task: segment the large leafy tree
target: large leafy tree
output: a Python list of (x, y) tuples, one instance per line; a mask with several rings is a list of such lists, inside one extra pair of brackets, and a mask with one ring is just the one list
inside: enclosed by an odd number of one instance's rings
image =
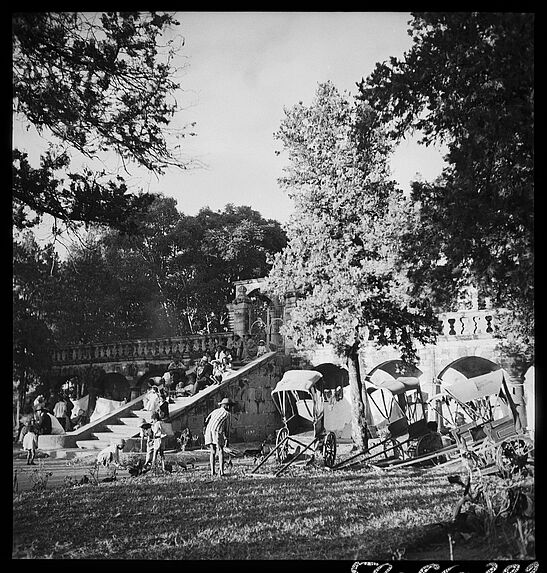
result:
[(289, 164), (280, 182), (294, 201), (294, 212), (287, 227), (288, 243), (285, 249), (275, 257), (269, 280), (270, 289), (279, 296), (296, 293), (296, 302), (286, 333), (303, 347), (329, 341), (338, 354), (347, 360), (353, 412), (353, 441), (358, 449), (368, 448), (366, 425), (366, 394), (360, 372), (359, 354), (366, 344), (391, 345), (400, 349), (404, 359), (415, 359), (414, 339), (425, 343), (433, 338), (433, 317), (425, 301), (411, 299), (404, 273), (395, 271), (393, 261), (397, 248), (400, 195), (389, 176), (387, 160), (390, 147), (371, 110), (339, 93), (331, 83), (318, 85), (315, 101), (308, 107), (300, 103), (287, 110), (277, 135), (288, 155)]
[(50, 367), (53, 344), (53, 334), (50, 327), (53, 310), (49, 303), (51, 296), (55, 289), (55, 269), (59, 262), (54, 250), (50, 245), (42, 249), (36, 242), (32, 234), (27, 231), (14, 243), (13, 250), (13, 374), (14, 392), (16, 396), (17, 426), (20, 412), (27, 393)]
[(128, 278), (148, 287), (145, 313), (150, 319), (149, 326), (154, 335), (177, 335), (202, 331), (219, 331), (225, 326), (227, 317), (226, 305), (232, 297), (233, 281), (264, 276), (270, 269), (266, 259), (285, 245), (285, 235), (278, 222), (266, 219), (249, 207), (228, 205), (222, 210), (214, 211), (207, 207), (203, 208), (194, 216), (179, 214), (174, 199), (158, 196), (150, 206), (146, 214), (141, 220), (137, 231), (131, 237), (112, 231), (103, 234), (102, 243), (109, 270), (119, 285), (127, 285)]
[(119, 168), (114, 174), (96, 163), (114, 152), (125, 171), (136, 164), (160, 175), (168, 166), (185, 167), (189, 164), (174, 152), (175, 146), (171, 136), (179, 138), (191, 133), (186, 127), (176, 131), (169, 127), (178, 108), (175, 96), (179, 87), (175, 80), (174, 55), (181, 47), (172, 40), (164, 42), (164, 33), (179, 23), (169, 14), (130, 12), (85, 13), (73, 12), (23, 12), (12, 15), (13, 73), (13, 117), (34, 127), (50, 145), (41, 156), (39, 165), (32, 165), (27, 153), (18, 149), (13, 150), (13, 201), (14, 223), (21, 228), (35, 224), (45, 212), (53, 216), (58, 224), (74, 228), (78, 222), (108, 224), (132, 231), (135, 215), (145, 210), (153, 198), (145, 194), (131, 194)]
[[(52, 299), (49, 303), (56, 311), (51, 320), (56, 344), (84, 344), (110, 341), (136, 337), (144, 331), (148, 325), (143, 307), (148, 299), (150, 290), (144, 290), (139, 276), (135, 277), (130, 274), (122, 278), (120, 273), (121, 269), (113, 269), (113, 261), (109, 261), (104, 255), (104, 249), (98, 236), (90, 233), (80, 246), (76, 242), (70, 250), (67, 259), (60, 263), (56, 276), (56, 287)], [(121, 261), (115, 261), (125, 270), (127, 266)]]
[(417, 289), (426, 282), (430, 287), (432, 296), (443, 306), (453, 304), (462, 288), (472, 283), (496, 306), (506, 310), (501, 316), (499, 334), (506, 339), (506, 349), (522, 357), (526, 363), (533, 358), (534, 300), (533, 260), (534, 158), (534, 15), (527, 13), (415, 13), (409, 27), (414, 46), (401, 58), (378, 64), (371, 75), (360, 84), (360, 98), (375, 109), (381, 120), (391, 126), (391, 134), (396, 140), (415, 130), (421, 132), (425, 145), (439, 140), (447, 145), (446, 167), (439, 179), (433, 182), (415, 182), (411, 188), (415, 216), (409, 222), (403, 256), (412, 268), (411, 276)]
[[(177, 324), (176, 295), (177, 285), (174, 279), (174, 258), (178, 250), (179, 241), (175, 231), (180, 218), (175, 199), (157, 196), (148, 208), (139, 223), (138, 228), (132, 236), (120, 235), (114, 231), (104, 236), (103, 241), (105, 245), (109, 245), (108, 254), (109, 258), (115, 256), (140, 265), (151, 286), (149, 296), (154, 298), (158, 305), (157, 311), (162, 319), (156, 324), (156, 334), (178, 334)], [(118, 273), (119, 280), (123, 281), (125, 277)], [(112, 267), (112, 272), (117, 273), (116, 269)]]
[(192, 238), (185, 232), (188, 239), (186, 252), (193, 260), (189, 267), (184, 265), (184, 254), (180, 261), (182, 268), (192, 269), (193, 279), (188, 285), (194, 294), (193, 307), (195, 311), (207, 309), (208, 320), (204, 325), (203, 320), (205, 315), (201, 313), (200, 329), (221, 329), (225, 327), (228, 318), (226, 306), (233, 298), (233, 281), (262, 277), (270, 271), (268, 259), (275, 253), (280, 251), (286, 244), (286, 235), (277, 221), (263, 218), (259, 212), (247, 206), (235, 206), (229, 203), (223, 210), (213, 211), (209, 207), (201, 209), (191, 222), (187, 220), (181, 224), (182, 229), (188, 223), (188, 228), (193, 229)]

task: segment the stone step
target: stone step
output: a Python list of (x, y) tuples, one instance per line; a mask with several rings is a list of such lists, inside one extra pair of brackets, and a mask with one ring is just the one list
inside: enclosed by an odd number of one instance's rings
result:
[(110, 444), (113, 440), (114, 441), (121, 439), (126, 439), (129, 437), (133, 437), (134, 435), (129, 436), (126, 434), (114, 432), (93, 432), (93, 436), (97, 438), (100, 441), (105, 441)]
[(119, 421), (124, 424), (128, 426), (139, 427), (142, 422), (142, 418), (137, 416), (133, 416), (135, 417), (123, 417), (119, 418)]
[(68, 448), (64, 449), (54, 450), (48, 452), (50, 459), (57, 459), (72, 460), (76, 459), (87, 460), (89, 457), (89, 460), (94, 460), (97, 454), (96, 450), (77, 448)]
[[(77, 441), (76, 444), (81, 452), (89, 452), (91, 455), (96, 454), (101, 450), (111, 445), (111, 440), (100, 440), (85, 440)], [(123, 450), (124, 453), (136, 452), (140, 452), (141, 446), (140, 438), (127, 438), (125, 446)]]
[(134, 410), (133, 412), (136, 416), (140, 418), (139, 423), (140, 424), (141, 423), (143, 419), (150, 421), (151, 416), (152, 412), (142, 409), (144, 410)]
[(76, 441), (77, 447), (81, 449), (92, 450), (101, 450), (107, 447), (111, 444), (111, 440), (105, 440), (107, 441), (96, 439), (95, 440), (91, 439), (92, 440), (82, 440)]
[(118, 425), (111, 424), (113, 425), (105, 425), (112, 433), (125, 436), (130, 437), (134, 436), (140, 432), (140, 427), (136, 425), (124, 425), (116, 424)]

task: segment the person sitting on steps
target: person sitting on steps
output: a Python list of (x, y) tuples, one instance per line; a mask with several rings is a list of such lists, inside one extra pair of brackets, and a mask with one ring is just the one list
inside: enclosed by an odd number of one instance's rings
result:
[(200, 360), (195, 372), (196, 376), (196, 379), (192, 393), (194, 395), (204, 388), (214, 383), (215, 381), (213, 377), (213, 367), (209, 360), (208, 356), (204, 355)]

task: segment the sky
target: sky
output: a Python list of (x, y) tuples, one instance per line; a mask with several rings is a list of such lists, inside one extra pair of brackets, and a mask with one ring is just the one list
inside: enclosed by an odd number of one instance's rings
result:
[[(177, 116), (177, 125), (194, 121), (197, 136), (184, 140), (186, 155), (202, 162), (204, 167), (185, 171), (171, 170), (160, 178), (142, 171), (130, 178), (130, 183), (146, 191), (159, 192), (176, 199), (179, 211), (192, 216), (205, 206), (221, 211), (227, 203), (250, 206), (266, 217), (286, 223), (292, 209), (292, 202), (277, 184), (287, 157), (274, 153), (282, 147), (273, 137), (283, 117), (283, 109), (300, 102), (311, 105), (318, 83), (330, 80), (340, 90), (356, 95), (356, 84), (372, 72), (376, 63), (387, 60), (390, 56), (401, 57), (411, 46), (411, 39), (407, 32), (410, 14), (402, 12), (199, 12), (176, 12), (180, 25), (176, 31), (186, 39), (177, 65), (183, 68), (178, 78), (183, 89), (179, 103), (182, 110)], [(440, 174), (443, 164), (440, 150), (417, 145), (415, 139), (408, 139), (397, 149), (392, 161), (393, 176), (404, 190), (418, 172), (424, 180), (431, 180)], [(14, 136), (20, 147), (34, 145), (15, 123)]]

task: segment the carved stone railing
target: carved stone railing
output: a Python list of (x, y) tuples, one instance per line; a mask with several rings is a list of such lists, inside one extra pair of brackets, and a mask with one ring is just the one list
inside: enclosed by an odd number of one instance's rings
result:
[(452, 312), (441, 313), (438, 315), (439, 321), (439, 336), (444, 336), (448, 338), (464, 338), (468, 337), (473, 338), (490, 338), (494, 335), (496, 320), (496, 310), (492, 309), (486, 309), (484, 310), (464, 310)]
[(105, 343), (72, 345), (56, 349), (53, 353), (53, 366), (72, 364), (119, 362), (170, 360), (177, 355), (182, 359), (194, 359), (206, 352), (214, 353), (217, 345), (221, 344), (231, 348), (233, 343), (233, 333), (225, 332), (206, 335), (192, 335), (168, 338), (144, 339), (139, 339)]
[[(53, 353), (53, 366), (61, 366), (73, 364), (96, 364), (112, 362), (126, 362), (164, 360), (171, 360), (176, 354), (182, 359), (195, 359), (207, 352), (213, 353), (218, 344), (223, 344), (229, 348), (233, 346), (234, 335), (230, 332), (225, 332), (206, 335), (190, 335), (178, 337), (120, 341), (108, 343), (73, 345), (57, 349)], [(492, 338), (495, 330), (496, 311), (492, 309), (484, 310), (464, 310), (439, 314), (439, 336), (456, 339), (477, 338)]]

